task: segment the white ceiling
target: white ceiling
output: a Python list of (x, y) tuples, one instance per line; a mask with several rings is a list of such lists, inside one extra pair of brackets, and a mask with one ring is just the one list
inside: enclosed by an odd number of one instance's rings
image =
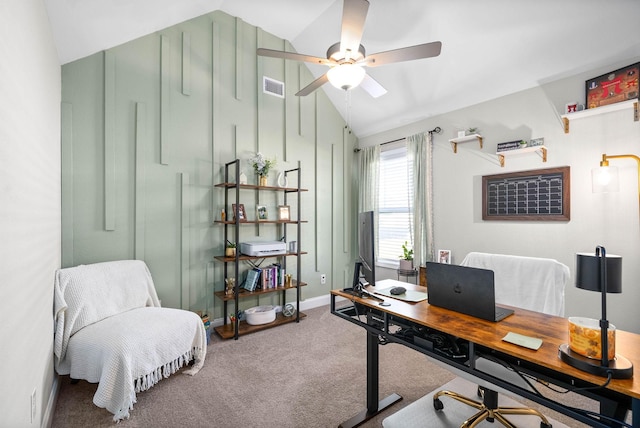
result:
[[(351, 108), (347, 115), (345, 92), (326, 84), (322, 88), (351, 126), (357, 136), (362, 137), (395, 128), (436, 115), (533, 87), (546, 82), (622, 61), (640, 59), (640, 0), (371, 0), (362, 42), (368, 54), (439, 40), (443, 45), (440, 57), (370, 68), (366, 71), (389, 91), (375, 100), (359, 87), (351, 91)], [(219, 9), (292, 43), (297, 52), (325, 58), (327, 48), (340, 39), (342, 0), (45, 0), (61, 63), (67, 63), (203, 14)], [(319, 76), (326, 71), (326, 66), (308, 65), (313, 74)]]

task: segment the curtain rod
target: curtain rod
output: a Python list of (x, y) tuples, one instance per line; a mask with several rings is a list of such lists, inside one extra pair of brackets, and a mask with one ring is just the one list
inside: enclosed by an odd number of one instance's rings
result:
[[(435, 128), (427, 132), (430, 134), (436, 133), (439, 134), (443, 131), (442, 130), (439, 126), (436, 126)], [(401, 138), (400, 138), (382, 143), (380, 143), (381, 146), (384, 145), (404, 140), (407, 138), (405, 137)], [(357, 148), (353, 150), (355, 151), (353, 152), (358, 152), (362, 150), (358, 148)]]

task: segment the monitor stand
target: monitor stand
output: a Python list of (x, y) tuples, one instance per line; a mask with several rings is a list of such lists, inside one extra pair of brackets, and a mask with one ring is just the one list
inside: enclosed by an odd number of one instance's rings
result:
[(349, 292), (354, 295), (360, 297), (366, 297), (371, 298), (380, 302), (379, 305), (382, 306), (390, 306), (390, 304), (383, 299), (365, 290), (363, 285), (361, 281), (360, 270), (363, 262), (355, 262), (353, 280), (351, 289), (344, 289), (345, 292)]

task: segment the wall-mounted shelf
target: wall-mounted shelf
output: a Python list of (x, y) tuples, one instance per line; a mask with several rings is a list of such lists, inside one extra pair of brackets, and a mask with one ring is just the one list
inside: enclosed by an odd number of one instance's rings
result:
[(501, 167), (504, 167), (505, 161), (505, 157), (523, 154), (536, 152), (540, 152), (542, 157), (542, 162), (547, 162), (547, 148), (541, 145), (541, 146), (526, 147), (524, 148), (505, 151), (499, 152), (496, 153), (498, 157)]
[(572, 120), (580, 119), (588, 117), (612, 112), (627, 109), (633, 109), (633, 121), (639, 121), (638, 101), (637, 99), (633, 99), (590, 109), (561, 115), (565, 133), (569, 133), (569, 122)]
[(454, 153), (457, 153), (457, 144), (460, 143), (470, 142), (475, 141), (477, 140), (481, 149), (483, 148), (483, 138), (481, 135), (477, 134), (473, 134), (467, 136), (450, 139), (449, 142), (451, 143), (453, 150)]

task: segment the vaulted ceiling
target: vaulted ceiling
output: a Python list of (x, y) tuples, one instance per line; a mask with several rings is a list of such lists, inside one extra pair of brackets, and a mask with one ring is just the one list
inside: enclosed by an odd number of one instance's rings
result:
[[(433, 116), (526, 89), (570, 75), (625, 61), (640, 61), (640, 1), (632, 0), (371, 0), (361, 43), (369, 54), (439, 40), (443, 45), (439, 57), (369, 68), (367, 72), (389, 91), (375, 100), (359, 87), (350, 92), (350, 108), (348, 114), (345, 92), (326, 84), (322, 87), (336, 107), (349, 122), (356, 135), (362, 137), (395, 128)], [(325, 58), (327, 47), (340, 40), (342, 9), (341, 0), (45, 0), (61, 63), (67, 63), (192, 18), (219, 9), (292, 43), (297, 52)], [(326, 67), (309, 64), (309, 69), (317, 77), (326, 71)]]

